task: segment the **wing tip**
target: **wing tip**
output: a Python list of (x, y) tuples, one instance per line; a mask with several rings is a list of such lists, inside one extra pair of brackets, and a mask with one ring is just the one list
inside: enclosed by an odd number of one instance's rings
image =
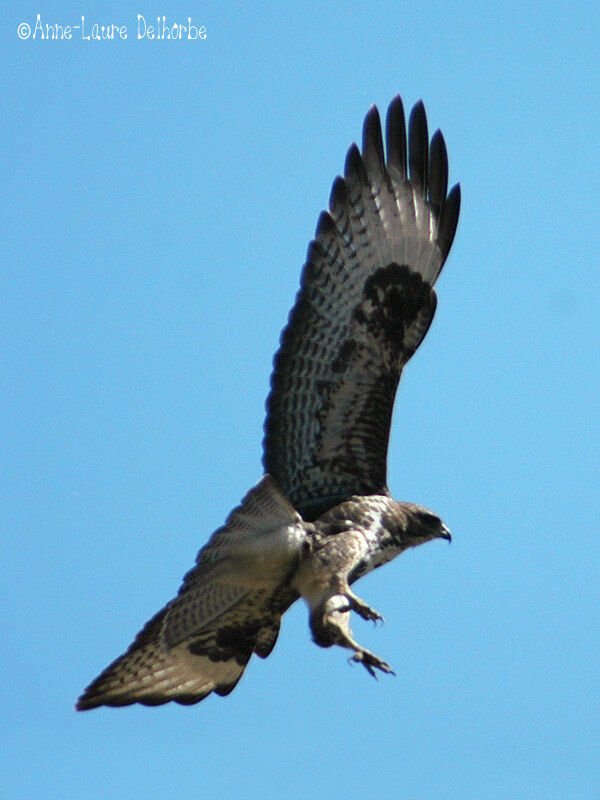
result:
[(456, 184), (448, 193), (449, 160), (445, 139), (440, 129), (436, 129), (429, 143), (426, 110), (423, 102), (420, 98), (412, 108), (408, 123), (408, 173), (410, 181), (419, 191), (431, 209), (438, 223), (437, 241), (442, 257), (441, 263), (436, 276), (446, 260), (453, 243), (459, 219), (461, 200), (460, 184)]
[(430, 145), (429, 184), (429, 201), (438, 220), (440, 218), (443, 206), (446, 200), (447, 193), (448, 173), (448, 162), (447, 151), (444, 138), (440, 130), (438, 128), (432, 137)]
[(335, 208), (345, 208), (348, 202), (348, 195), (346, 183), (342, 177), (338, 175), (334, 180), (332, 186), (329, 203), (330, 214), (335, 213)]
[(367, 172), (371, 172), (380, 173), (384, 171), (384, 166), (385, 162), (383, 144), (381, 121), (378, 108), (373, 103), (368, 110), (363, 123), (362, 156)]
[(399, 94), (396, 94), (389, 105), (386, 118), (386, 138), (387, 160), (388, 166), (397, 172), (402, 180), (407, 178), (407, 154), (406, 125), (404, 108), (402, 100)]
[(409, 173), (411, 182), (418, 187), (422, 195), (426, 197), (427, 189), (429, 146), (427, 117), (423, 101), (419, 100), (413, 107), (410, 114), (408, 125), (408, 151)]
[(456, 183), (452, 188), (448, 194), (443, 205), (439, 225), (438, 240), (438, 244), (442, 253), (442, 264), (445, 262), (453, 243), (459, 219), (461, 202), (461, 190), (460, 183)]
[[(401, 263), (423, 260), (413, 268), (429, 285), (433, 285), (453, 244), (460, 208), (460, 186), (455, 186), (448, 195), (448, 155), (443, 134), (437, 129), (429, 143), (425, 106), (421, 98), (415, 103), (407, 120), (401, 94), (395, 94), (390, 101), (385, 122), (385, 154), (379, 110), (374, 104), (369, 107), (363, 122), (362, 153), (354, 143), (348, 150), (345, 163), (346, 182), (340, 176), (334, 181), (330, 198), (330, 212), (321, 213), (314, 240), (310, 244), (298, 294), (280, 338), (266, 403), (263, 445), (263, 463), (266, 471), (274, 475), (305, 520), (312, 520), (329, 507), (329, 499), (334, 505), (356, 492), (350, 483), (356, 476), (351, 476), (341, 482), (337, 475), (324, 480), (325, 471), (316, 460), (315, 448), (306, 435), (311, 420), (315, 429), (317, 424), (303, 405), (322, 393), (320, 379), (308, 383), (311, 393), (306, 390), (306, 365), (313, 356), (304, 343), (304, 333), (308, 324), (331, 312), (332, 304), (329, 280), (346, 280), (346, 262), (352, 266), (356, 257), (352, 226), (362, 235), (357, 218), (362, 222), (367, 216), (385, 221), (373, 237), (381, 247), (385, 264), (397, 260)], [(316, 476), (314, 480), (298, 474), (297, 462), (310, 463)], [(319, 497), (312, 499), (316, 490), (329, 492), (321, 508)], [(293, 395), (302, 380), (302, 398)], [(394, 224), (402, 229), (388, 236)], [(383, 216), (380, 211), (381, 204), (389, 203)], [(349, 197), (354, 205), (348, 208)]]

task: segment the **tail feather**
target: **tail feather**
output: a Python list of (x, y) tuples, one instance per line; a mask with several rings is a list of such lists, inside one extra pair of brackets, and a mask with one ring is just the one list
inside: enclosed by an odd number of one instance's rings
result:
[(127, 652), (114, 661), (85, 690), (76, 705), (77, 710), (88, 710), (102, 705), (111, 706), (121, 706), (137, 703), (148, 705), (157, 705), (172, 701), (186, 705), (197, 703), (213, 691), (222, 695), (229, 693), (240, 679), (250, 655), (242, 665), (235, 657), (222, 661), (213, 661), (210, 656), (194, 654), (186, 642), (167, 650), (161, 643), (160, 634), (166, 612), (164, 608), (144, 628)]

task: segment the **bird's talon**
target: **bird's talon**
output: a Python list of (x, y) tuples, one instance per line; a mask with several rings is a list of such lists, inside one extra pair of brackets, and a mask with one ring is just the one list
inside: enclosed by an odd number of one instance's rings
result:
[(378, 676), (374, 669), (377, 669), (387, 674), (395, 675), (389, 664), (388, 664), (371, 652), (365, 650), (363, 651), (358, 651), (352, 656), (350, 660), (362, 664), (365, 668), (374, 678), (378, 679)]
[(366, 620), (371, 620), (376, 623), (380, 621), (383, 622), (384, 620), (383, 616), (377, 611), (373, 609), (367, 604), (355, 598), (351, 598), (349, 601), (349, 607)]

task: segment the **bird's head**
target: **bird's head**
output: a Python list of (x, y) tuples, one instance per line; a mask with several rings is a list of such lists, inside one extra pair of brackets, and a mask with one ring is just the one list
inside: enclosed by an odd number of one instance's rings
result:
[(451, 535), (449, 530), (437, 514), (421, 506), (410, 503), (399, 503), (400, 510), (399, 519), (399, 533), (404, 547), (412, 547), (437, 538), (441, 538), (451, 542)]

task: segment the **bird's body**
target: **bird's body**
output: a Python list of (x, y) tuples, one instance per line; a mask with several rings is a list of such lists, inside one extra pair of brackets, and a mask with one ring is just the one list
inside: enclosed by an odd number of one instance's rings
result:
[(353, 497), (330, 510), (312, 525), (313, 529), (307, 537), (307, 552), (292, 580), (292, 585), (309, 604), (311, 630), (316, 644), (325, 647), (337, 644), (355, 651), (352, 659), (362, 662), (373, 675), (375, 667), (387, 672), (391, 671), (387, 664), (353, 640), (349, 625), (350, 611), (354, 611), (364, 619), (376, 621), (384, 618), (350, 590), (350, 585), (364, 575), (390, 561), (406, 549), (437, 537), (450, 539), (450, 534), (439, 518), (420, 506), (408, 503), (400, 503), (383, 494), (364, 497)]
[(314, 523), (302, 521), (272, 477), (265, 475), (199, 554), (197, 566), (188, 573), (178, 596), (145, 626), (127, 653), (119, 658), (89, 687), (79, 702), (79, 708), (90, 708), (100, 704), (121, 705), (136, 702), (152, 705), (174, 700), (184, 704), (196, 702), (212, 691), (225, 695), (235, 687), (253, 651), (263, 658), (270, 654), (277, 638), (281, 616), (298, 597), (303, 597), (310, 607), (310, 623), (314, 641), (323, 648), (338, 644), (353, 650), (355, 660), (362, 661), (372, 673), (374, 667), (390, 672), (389, 665), (353, 641), (348, 620), (352, 609), (365, 619), (379, 620), (381, 616), (351, 591), (350, 584), (368, 572), (389, 561), (405, 549), (436, 537), (450, 538), (447, 530), (439, 518), (417, 505), (397, 502), (386, 496), (354, 497), (331, 509)]
[(86, 709), (102, 705), (196, 703), (212, 691), (225, 696), (235, 687), (253, 653), (266, 658), (276, 643), (282, 614), (301, 596), (308, 602), (313, 639), (319, 646), (346, 646), (370, 673), (392, 671), (388, 664), (353, 640), (349, 622), (351, 610), (368, 620), (382, 617), (350, 589), (351, 583), (407, 549), (435, 538), (451, 538), (439, 517), (421, 506), (393, 501), (387, 488), (386, 465), (390, 421), (397, 385), (403, 368), (424, 338), (435, 312), (436, 297), (433, 286), (450, 249), (457, 223), (460, 197), (457, 187), (447, 196), (447, 156), (442, 136), (436, 132), (429, 147), (423, 104), (412, 109), (407, 145), (403, 106), (397, 96), (388, 111), (386, 162), (377, 110), (373, 107), (365, 120), (362, 157), (354, 144), (349, 150), (344, 178), (334, 181), (329, 210), (321, 215), (303, 273), (300, 291), (276, 356), (265, 426), (265, 474), (198, 555), (196, 566), (187, 574), (178, 595), (143, 628), (127, 652), (107, 668), (85, 691), (76, 707)]

